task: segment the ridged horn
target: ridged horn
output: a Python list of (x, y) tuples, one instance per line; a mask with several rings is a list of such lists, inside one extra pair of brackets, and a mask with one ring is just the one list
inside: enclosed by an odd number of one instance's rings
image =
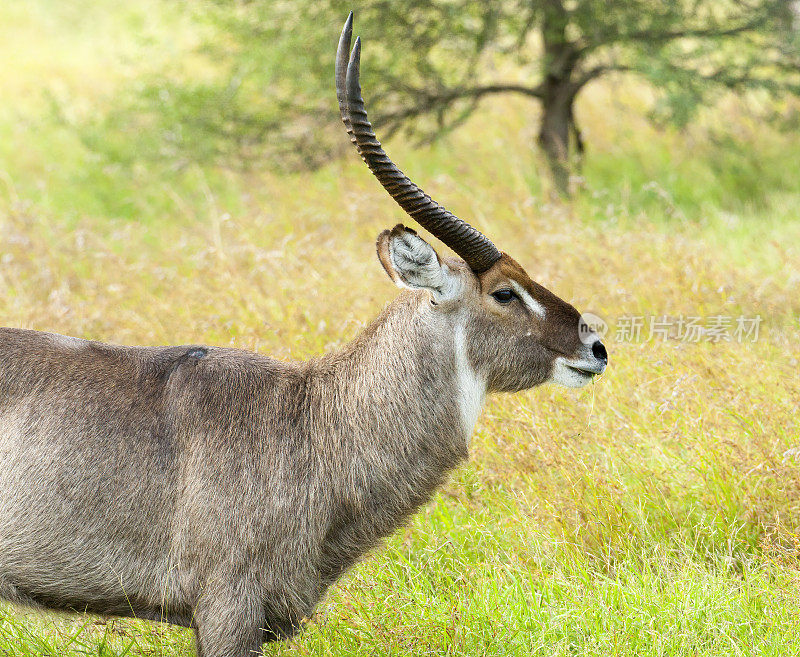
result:
[(415, 184), (392, 162), (377, 139), (368, 118), (361, 92), (359, 77), (360, 71), (360, 37), (356, 40), (348, 61), (347, 56), (352, 35), (353, 15), (351, 11), (343, 28), (338, 47), (335, 71), (337, 97), (343, 122), (360, 155), (383, 186), (400, 206), (423, 227), (455, 251), (474, 272), (479, 273), (487, 270), (501, 257), (501, 253), (490, 240), (477, 230), (442, 207)]
[(335, 71), (336, 93), (341, 117), (351, 141), (360, 152), (356, 138), (353, 133), (347, 111), (346, 79), (353, 24), (353, 13), (351, 10), (341, 33), (338, 45), (335, 66)]

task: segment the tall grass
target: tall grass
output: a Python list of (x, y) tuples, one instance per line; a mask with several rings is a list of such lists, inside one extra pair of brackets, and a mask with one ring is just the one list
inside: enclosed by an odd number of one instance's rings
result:
[[(412, 522), (344, 579), (296, 640), (267, 649), (271, 654), (626, 655), (788, 655), (800, 653), (798, 586), (800, 452), (797, 448), (800, 231), (797, 139), (754, 124), (733, 101), (686, 133), (654, 128), (643, 118), (646, 89), (616, 79), (589, 89), (579, 110), (591, 149), (573, 202), (553, 200), (540, 162), (530, 150), (536, 123), (529, 106), (502, 100), (489, 104), (461, 130), (429, 148), (390, 142), (391, 154), (434, 195), (487, 232), (541, 283), (609, 322), (610, 371), (580, 393), (551, 387), (490, 399), (472, 440), (472, 458)], [(305, 358), (345, 344), (396, 294), (374, 257), (373, 239), (385, 227), (405, 219), (353, 155), (313, 173), (279, 175), (256, 167), (249, 173), (193, 165), (180, 169), (139, 159), (136, 142), (153, 134), (86, 133), (86, 117), (102, 110), (154, 59), (180, 55), (193, 30), (167, 4), (153, 0), (128, 10), (111, 3), (81, 3), (79, 9), (41, 0), (0, 7), (0, 61), (0, 87), (10, 92), (0, 112), (0, 308), (3, 323), (128, 344), (204, 343), (239, 346), (284, 358)], [(184, 630), (142, 622), (56, 615), (0, 606), (0, 655), (190, 655), (192, 637)], [(651, 339), (646, 323), (639, 340), (617, 340), (625, 316), (763, 317), (757, 342)], [(737, 141), (721, 143), (716, 125), (724, 118)], [(115, 145), (99, 156), (95, 142), (106, 139)]]

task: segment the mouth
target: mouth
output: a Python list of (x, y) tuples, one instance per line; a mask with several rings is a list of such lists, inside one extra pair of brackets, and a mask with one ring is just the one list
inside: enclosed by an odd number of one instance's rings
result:
[(556, 359), (550, 381), (572, 388), (580, 388), (590, 383), (597, 376), (604, 373), (607, 364), (599, 359), (594, 362), (590, 360), (577, 360), (569, 362), (563, 356)]
[(583, 367), (579, 367), (567, 364), (568, 368), (582, 376), (588, 377), (590, 378), (598, 375), (602, 373), (602, 370), (591, 369)]

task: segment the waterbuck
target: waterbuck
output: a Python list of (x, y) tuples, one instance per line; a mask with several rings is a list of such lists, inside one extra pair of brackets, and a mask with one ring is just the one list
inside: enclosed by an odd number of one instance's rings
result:
[(283, 362), (240, 350), (203, 346), (123, 347), (27, 330), (0, 330), (0, 597), (13, 603), (165, 621), (195, 628), (198, 653), (204, 657), (240, 657), (261, 652), (263, 642), (292, 636), (332, 583), (427, 500), (453, 467), (467, 457), (469, 439), (487, 392), (518, 391), (550, 381), (581, 387), (607, 367), (606, 349), (593, 333), (579, 334), (579, 311), (530, 279), (522, 267), (476, 230), (438, 205), (397, 169), (376, 140), (364, 108), (359, 83), (359, 39), (349, 56), (353, 14), (342, 31), (336, 62), (336, 88), (342, 119), (359, 153), (392, 197), (422, 226), (454, 250), (461, 258), (442, 258), (414, 231), (401, 225), (379, 234), (377, 256), (390, 278), (404, 290), (354, 341), (339, 351), (307, 362)]

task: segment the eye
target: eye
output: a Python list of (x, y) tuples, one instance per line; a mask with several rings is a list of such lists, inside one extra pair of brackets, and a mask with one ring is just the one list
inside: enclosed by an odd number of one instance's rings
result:
[(507, 304), (511, 302), (517, 295), (510, 289), (501, 289), (490, 294), (498, 303)]

